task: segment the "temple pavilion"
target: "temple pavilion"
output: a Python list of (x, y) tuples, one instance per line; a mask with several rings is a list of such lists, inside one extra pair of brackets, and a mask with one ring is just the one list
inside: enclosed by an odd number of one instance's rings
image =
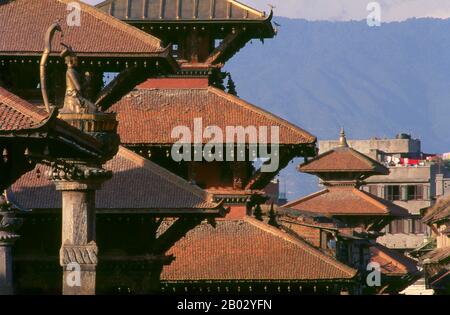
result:
[(323, 153), (299, 166), (299, 171), (305, 173), (316, 175), (321, 179), (324, 189), (320, 191), (288, 203), (282, 207), (308, 212), (320, 214), (335, 218), (353, 227), (361, 228), (367, 231), (378, 232), (393, 219), (400, 216), (407, 216), (407, 211), (403, 208), (360, 189), (364, 179), (374, 175), (388, 174), (389, 170), (383, 165), (348, 146), (344, 131), (341, 130), (339, 146), (327, 152)]
[[(294, 157), (314, 157), (316, 138), (304, 130), (236, 96), (236, 90), (230, 74), (222, 71), (223, 65), (251, 40), (263, 40), (273, 38), (277, 32), (272, 24), (272, 13), (266, 14), (234, 0), (200, 0), (196, 1), (154, 0), (145, 1), (135, 0), (109, 0), (96, 5), (100, 10), (161, 39), (163, 43), (172, 45), (172, 55), (181, 68), (174, 74), (163, 74), (140, 84), (133, 91), (111, 106), (103, 107), (106, 111), (116, 113), (119, 121), (119, 132), (123, 145), (214, 194), (217, 200), (223, 199), (231, 209), (229, 216), (235, 218), (251, 213), (253, 208), (264, 201), (264, 189), (270, 182)], [(194, 119), (201, 119), (204, 129), (213, 126), (225, 131), (227, 125), (245, 129), (277, 126), (279, 130), (279, 140), (274, 144), (270, 133), (267, 138), (267, 145), (276, 144), (279, 147), (277, 169), (270, 172), (261, 172), (260, 166), (253, 164), (254, 158), (267, 158), (261, 154), (251, 155), (250, 148), (259, 144), (245, 133), (239, 143), (246, 146), (242, 151), (235, 148), (232, 161), (174, 161), (170, 156), (171, 148), (177, 140), (170, 135), (176, 126), (184, 126), (193, 131)], [(238, 160), (238, 153), (246, 157), (245, 161)], [(206, 144), (210, 139), (201, 139), (201, 144)], [(228, 144), (224, 139), (222, 144)]]
[[(230, 74), (222, 71), (223, 65), (251, 40), (272, 39), (277, 32), (272, 24), (272, 13), (266, 14), (233, 0), (113, 0), (102, 3), (95, 8), (79, 2), (82, 23), (76, 27), (68, 26), (65, 19), (70, 0), (16, 0), (0, 2), (0, 28), (6, 31), (0, 41), (0, 85), (10, 91), (0, 90), (6, 97), (8, 122), (0, 134), (2, 141), (13, 135), (15, 141), (24, 134), (24, 142), (14, 142), (19, 156), (25, 156), (19, 173), (10, 165), (1, 165), (10, 180), (2, 208), (14, 209), (23, 224), (19, 237), (9, 228), (15, 219), (7, 214), (0, 225), (1, 245), (7, 238), (15, 241), (8, 270), (9, 292), (46, 294), (145, 293), (228, 293), (357, 294), (362, 292), (360, 269), (342, 261), (322, 247), (307, 241), (300, 234), (251, 218), (252, 210), (265, 200), (264, 188), (294, 157), (307, 158), (316, 156), (316, 138), (299, 127), (239, 98)], [(238, 147), (234, 147), (235, 160), (229, 161), (190, 161), (176, 162), (170, 158), (170, 149), (176, 141), (170, 136), (173, 128), (181, 125), (193, 130), (194, 119), (202, 118), (203, 126), (255, 128), (279, 127), (279, 138), (264, 144), (277, 145), (278, 168), (270, 172), (263, 172), (253, 159), (237, 161)], [(328, 186), (323, 207), (301, 209), (341, 220), (347, 228), (361, 228), (362, 232), (376, 230), (393, 216), (402, 214), (402, 210), (358, 190), (359, 181), (370, 175), (386, 172), (383, 167), (345, 147), (344, 143), (331, 160), (345, 160), (333, 178), (333, 169), (315, 169)], [(88, 113), (68, 112), (68, 85), (66, 81), (70, 69), (83, 75), (78, 93), (95, 109)], [(73, 260), (81, 265), (83, 284), (81, 288), (73, 288), (64, 283), (68, 266)], [(261, 144), (244, 133), (244, 155), (249, 157), (252, 146)], [(43, 139), (28, 151), (25, 144), (34, 134)], [(336, 201), (336, 196), (349, 198), (351, 209)], [(343, 233), (347, 241), (352, 242), (360, 236)], [(327, 158), (321, 156), (306, 164), (312, 166)], [(13, 151), (8, 148), (4, 152), (4, 164)], [(28, 111), (19, 110), (15, 102), (23, 105)], [(59, 158), (57, 148), (68, 154)], [(267, 154), (259, 154), (251, 158), (267, 158)], [(122, 146), (118, 146), (118, 133)]]
[[(342, 128), (338, 147), (323, 153), (299, 166), (298, 171), (319, 176), (324, 189), (320, 191), (288, 203), (281, 208), (282, 218), (287, 214), (296, 218), (293, 222), (289, 220), (287, 226), (300, 236), (321, 247), (332, 251), (335, 258), (358, 269), (365, 276), (368, 263), (378, 263), (382, 276), (382, 286), (374, 288), (366, 287), (364, 292), (395, 293), (399, 292), (417, 279), (420, 275), (414, 260), (376, 243), (376, 239), (380, 234), (381, 229), (396, 217), (401, 217), (409, 215), (406, 210), (390, 202), (373, 195), (360, 189), (366, 178), (375, 175), (387, 174), (389, 170), (378, 162), (349, 147), (347, 143), (345, 133)], [(304, 216), (319, 218), (311, 222), (305, 222)]]
[[(8, 91), (0, 86), (0, 150), (2, 154), (0, 161), (0, 184), (2, 190), (6, 189), (24, 174), (34, 168), (38, 161), (73, 158), (97, 160), (102, 154), (101, 145), (96, 139), (71, 126), (67, 123), (57, 118), (57, 111), (49, 113), (36, 107)], [(2, 195), (0, 202), (0, 295), (14, 293), (13, 260), (12, 247), (16, 241), (20, 239), (19, 230), (23, 222), (17, 216), (8, 200)]]
[[(212, 223), (215, 217), (225, 215), (225, 210), (220, 203), (213, 202), (211, 195), (153, 163), (120, 146), (117, 156), (105, 164), (105, 169), (111, 171), (113, 175), (96, 194), (97, 234), (96, 240), (100, 250), (96, 292), (113, 294), (128, 293), (144, 293), (159, 289), (159, 273), (154, 270), (172, 262), (174, 258), (166, 251), (188, 231), (203, 221)], [(55, 294), (60, 290), (60, 271), (57, 252), (61, 242), (59, 230), (61, 229), (61, 196), (50, 181), (38, 174), (45, 174), (50, 167), (38, 164), (34, 169), (23, 176), (7, 190), (7, 196), (14, 208), (19, 208), (25, 211), (21, 215), (25, 220), (21, 230), (22, 238), (18, 240), (14, 249), (14, 275), (17, 280), (15, 285), (18, 293)], [(165, 227), (164, 233), (158, 232), (162, 223)], [(169, 221), (163, 221), (164, 216)]]

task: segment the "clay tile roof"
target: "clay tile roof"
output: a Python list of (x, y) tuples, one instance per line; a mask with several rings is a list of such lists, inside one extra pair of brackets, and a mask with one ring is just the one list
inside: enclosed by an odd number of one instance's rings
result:
[(0, 132), (5, 132), (34, 129), (40, 127), (48, 120), (50, 115), (46, 112), (37, 108), (1, 87), (0, 88)]
[(349, 147), (338, 147), (319, 155), (313, 159), (306, 163), (302, 164), (299, 168), (300, 172), (310, 173), (333, 172), (362, 172), (374, 175), (385, 175), (389, 174), (389, 170), (385, 166), (365, 155)]
[(251, 218), (246, 218), (242, 220), (228, 220), (218, 221), (215, 228), (205, 222), (192, 230), (182, 239), (175, 244), (168, 253), (174, 255), (175, 261), (164, 268), (160, 279), (164, 281), (220, 281), (237, 280), (242, 281), (251, 280), (255, 281), (274, 280), (282, 281), (287, 280), (297, 281), (318, 280), (351, 280), (356, 276), (357, 271), (337, 261), (302, 241), (266, 224)]
[[(112, 179), (104, 183), (101, 190), (97, 191), (96, 200), (97, 209), (108, 210), (134, 211), (139, 210), (148, 211), (152, 210), (174, 212), (188, 210), (197, 210), (201, 212), (208, 210), (219, 212), (220, 205), (209, 201), (210, 197), (206, 192), (151, 162), (122, 147), (113, 159), (106, 163), (105, 168), (113, 171)], [(20, 207), (31, 209), (61, 209), (61, 194), (56, 191), (52, 183), (42, 176), (38, 178), (35, 170), (21, 177), (11, 188), (12, 197)], [(45, 174), (46, 166), (38, 165), (41, 174)]]
[(444, 197), (439, 199), (433, 207), (429, 209), (423, 218), (423, 222), (428, 223), (433, 223), (445, 220), (450, 220), (450, 197)]
[(448, 247), (439, 248), (432, 251), (426, 254), (420, 258), (421, 263), (424, 264), (428, 264), (426, 263), (433, 264), (445, 264), (449, 262), (450, 262), (450, 246), (446, 246)]
[[(110, 108), (110, 112), (116, 112), (119, 123), (118, 131), (124, 144), (172, 144), (179, 139), (170, 137), (174, 126), (187, 126), (190, 130), (194, 130), (194, 118), (202, 118), (202, 127), (213, 126), (219, 126), (225, 132), (227, 126), (241, 126), (245, 127), (252, 126), (267, 126), (269, 134), (272, 126), (279, 126), (279, 144), (315, 144), (316, 138), (300, 128), (272, 114), (214, 87), (179, 89), (175, 88), (141, 88), (132, 92)], [(210, 139), (204, 139), (205, 144)], [(268, 139), (270, 143), (270, 134)], [(250, 143), (249, 139), (245, 140)]]
[(291, 202), (282, 207), (296, 210), (322, 214), (327, 215), (335, 215), (339, 216), (346, 215), (358, 215), (397, 216), (402, 217), (408, 215), (408, 211), (402, 207), (398, 206), (393, 203), (356, 188), (348, 186), (333, 186), (310, 195)]
[(417, 263), (414, 259), (409, 258), (402, 254), (388, 248), (380, 244), (377, 243), (372, 246), (370, 246), (371, 262), (376, 262), (380, 264), (381, 272), (386, 275), (391, 276), (402, 276), (416, 274), (418, 273)]
[[(0, 55), (41, 55), (44, 49), (44, 35), (49, 26), (59, 20), (64, 34), (63, 42), (70, 44), (79, 56), (150, 56), (166, 54), (166, 52), (161, 46), (159, 39), (145, 33), (91, 6), (76, 0), (15, 0), (0, 3), (0, 28), (2, 32), (2, 37), (0, 43)], [(79, 5), (81, 9), (80, 26), (67, 26), (68, 14), (74, 10), (68, 10), (68, 3)], [(59, 45), (62, 36), (58, 33), (55, 37), (52, 49), (56, 52), (62, 51), (63, 47)]]
[(259, 11), (237, 1), (233, 0), (199, 0), (195, 1), (191, 0), (148, 0), (146, 6), (143, 4), (142, 0), (107, 0), (97, 5), (98, 8), (120, 19), (134, 21), (194, 21), (235, 20), (263, 20), (267, 19), (265, 13)]

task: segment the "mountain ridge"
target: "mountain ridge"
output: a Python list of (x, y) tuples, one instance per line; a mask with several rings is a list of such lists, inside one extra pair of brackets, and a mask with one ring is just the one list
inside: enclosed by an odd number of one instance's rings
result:
[[(244, 48), (226, 65), (225, 70), (231, 73), (240, 97), (286, 119), (322, 139), (337, 139), (341, 125), (345, 127), (349, 139), (365, 139), (375, 137), (394, 137), (397, 133), (404, 132), (422, 140), (423, 151), (440, 153), (450, 151), (450, 105), (450, 42), (450, 19), (414, 18), (406, 21), (385, 23), (378, 27), (369, 27), (365, 21), (348, 21), (344, 22), (316, 21), (276, 17), (275, 21), (281, 25), (278, 35), (274, 39), (265, 41), (263, 45), (255, 40)], [(293, 177), (293, 167), (289, 167), (282, 175)], [(287, 182), (288, 190), (299, 190), (292, 185)]]

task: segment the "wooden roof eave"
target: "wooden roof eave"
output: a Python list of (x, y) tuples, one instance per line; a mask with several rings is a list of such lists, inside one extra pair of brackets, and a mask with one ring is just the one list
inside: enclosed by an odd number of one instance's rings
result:
[[(179, 216), (205, 216), (205, 218), (219, 218), (224, 217), (229, 213), (229, 209), (224, 207), (224, 202), (223, 201), (214, 204), (211, 208), (175, 208), (151, 208), (129, 209), (98, 208), (96, 210), (96, 214), (132, 214), (155, 215), (160, 216), (162, 215), (178, 217)], [(60, 209), (56, 208), (48, 208), (44, 209), (33, 209), (39, 211), (39, 213), (60, 213)]]
[[(129, 53), (125, 52), (121, 53), (116, 53), (76, 52), (78, 58), (82, 60), (85, 59), (114, 59), (114, 58), (127, 60), (128, 59), (144, 59), (142, 60), (151, 59), (149, 60), (158, 59), (165, 59), (168, 65), (169, 65), (173, 72), (177, 71), (179, 67), (176, 61), (172, 56), (171, 51), (171, 45), (169, 45), (158, 52), (142, 53)], [(0, 60), (3, 58), (18, 57), (39, 58), (43, 55), (41, 51), (34, 52), (26, 51), (0, 51)], [(59, 52), (53, 52), (49, 54), (49, 57), (54, 58), (58, 58), (62, 60)]]
[(54, 126), (54, 132), (52, 135), (54, 138), (60, 141), (71, 144), (73, 146), (78, 150), (88, 154), (97, 158), (101, 158), (102, 154), (102, 149), (101, 151), (102, 144), (98, 140), (74, 127), (63, 121), (56, 118)]
[(210, 283), (227, 284), (252, 283), (259, 284), (272, 284), (277, 283), (289, 285), (296, 284), (319, 284), (337, 283), (335, 284), (343, 283), (348, 284), (355, 283), (358, 279), (360, 273), (356, 273), (352, 278), (335, 278), (313, 279), (248, 279), (211, 279), (183, 280), (167, 280), (161, 279), (161, 283), (166, 284), (171, 284), (175, 285), (182, 284), (198, 284), (205, 283), (212, 284)]

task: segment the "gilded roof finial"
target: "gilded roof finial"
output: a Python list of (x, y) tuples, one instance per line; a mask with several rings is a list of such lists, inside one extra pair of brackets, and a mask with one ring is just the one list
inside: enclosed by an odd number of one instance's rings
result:
[(342, 126), (340, 133), (339, 143), (339, 147), (348, 147), (348, 144), (346, 138), (345, 132), (343, 127)]

